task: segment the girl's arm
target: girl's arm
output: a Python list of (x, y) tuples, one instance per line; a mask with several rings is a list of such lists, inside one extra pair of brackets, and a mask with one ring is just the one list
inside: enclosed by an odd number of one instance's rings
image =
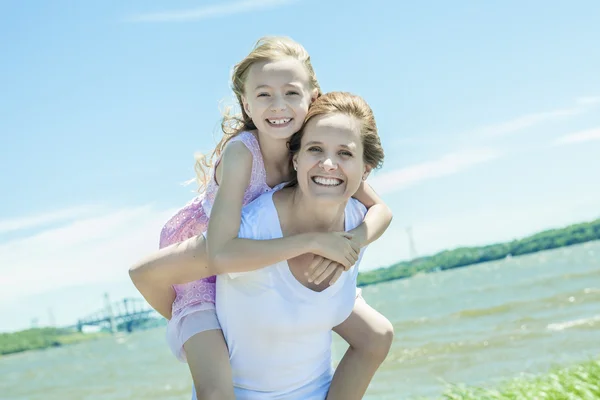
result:
[(301, 234), (278, 239), (264, 240), (238, 239), (244, 193), (250, 182), (252, 167), (252, 154), (243, 143), (235, 142), (225, 148), (216, 179), (220, 184), (211, 213), (207, 237), (207, 250), (209, 269), (216, 274), (251, 271), (307, 253), (315, 253), (332, 259), (348, 267), (354, 264), (358, 256), (359, 248), (347, 238), (344, 232)]
[(391, 210), (367, 183), (363, 181), (358, 190), (353, 197), (362, 203), (368, 210), (363, 222), (357, 227), (349, 232), (354, 236), (353, 240), (361, 247), (368, 245), (380, 237), (385, 231), (391, 223), (393, 216)]
[[(361, 248), (371, 243), (377, 239), (383, 234), (390, 224), (392, 220), (392, 213), (388, 206), (384, 204), (371, 187), (366, 182), (361, 182), (360, 187), (353, 197), (362, 203), (368, 210), (362, 223), (357, 227), (349, 231), (353, 236), (352, 241)], [(309, 278), (309, 282), (314, 282), (318, 285), (326, 279), (332, 284), (336, 281), (344, 270), (348, 270), (349, 266), (336, 263), (326, 257), (315, 257), (308, 268)]]
[(179, 243), (163, 248), (140, 261), (130, 268), (129, 273), (133, 283), (150, 305), (167, 319), (171, 319), (171, 308), (175, 295), (172, 285), (185, 283), (224, 273), (252, 271), (307, 253), (313, 253), (335, 260), (348, 268), (355, 263), (360, 249), (348, 237), (345, 232), (305, 234), (270, 240), (260, 240), (238, 239), (244, 192), (249, 183), (252, 169), (252, 155), (242, 142), (233, 142), (226, 147), (220, 163), (216, 170), (217, 180), (220, 184), (212, 211), (209, 227), (210, 246), (202, 234)]
[[(175, 293), (172, 285), (181, 284), (201, 279), (218, 274), (220, 272), (209, 267), (208, 258), (206, 254), (206, 238), (201, 234), (182, 242), (173, 244), (154, 253), (140, 261), (130, 268), (129, 273), (131, 279), (138, 290), (150, 305), (166, 319), (171, 319), (172, 304), (175, 299)], [(295, 245), (301, 241), (296, 237), (264, 241), (243, 240), (237, 249), (243, 257), (247, 254), (256, 254), (253, 262), (248, 263), (246, 259), (236, 271), (247, 271), (251, 268), (257, 269), (272, 264), (263, 264), (265, 260), (263, 252), (276, 250), (283, 254), (296, 254), (300, 245)], [(222, 272), (236, 272), (225, 265)], [(247, 246), (248, 253), (244, 253), (243, 246)], [(325, 237), (323, 243), (330, 239)], [(358, 247), (355, 248), (356, 254), (358, 254)], [(253, 244), (259, 246), (253, 248)]]

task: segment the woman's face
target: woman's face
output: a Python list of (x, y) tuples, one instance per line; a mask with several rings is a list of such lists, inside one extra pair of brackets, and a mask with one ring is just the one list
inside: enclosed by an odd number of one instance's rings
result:
[(321, 115), (311, 118), (305, 126), (300, 148), (293, 158), (294, 166), (297, 170), (297, 178), (299, 187), (303, 194), (317, 199), (335, 203), (343, 203), (356, 193), (362, 180), (367, 176), (371, 168), (366, 165), (363, 160), (363, 146), (361, 138), (359, 122), (355, 118), (339, 113)]

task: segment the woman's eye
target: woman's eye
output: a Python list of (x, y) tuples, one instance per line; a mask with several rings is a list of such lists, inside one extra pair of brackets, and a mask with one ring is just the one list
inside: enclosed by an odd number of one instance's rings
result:
[(347, 157), (351, 157), (354, 155), (350, 152), (346, 151), (342, 151), (341, 150), (340, 155)]
[(290, 95), (299, 95), (300, 93), (296, 91), (289, 91), (285, 94)]
[(259, 97), (267, 97), (270, 95), (267, 93), (260, 93), (256, 96)]
[(307, 150), (310, 152), (320, 152), (321, 150), (321, 148), (313, 146), (314, 147), (311, 147)]

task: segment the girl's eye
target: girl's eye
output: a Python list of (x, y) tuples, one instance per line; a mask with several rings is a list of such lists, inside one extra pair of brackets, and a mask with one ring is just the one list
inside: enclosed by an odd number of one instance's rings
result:
[(289, 91), (285, 94), (290, 95), (299, 95), (300, 93), (296, 91)]
[(270, 95), (267, 93), (260, 93), (256, 96), (259, 97), (267, 97)]
[(313, 146), (308, 149), (309, 152), (320, 152), (321, 150), (322, 149), (316, 146)]
[(352, 157), (354, 155), (351, 152), (347, 151), (342, 151), (338, 154), (348, 157)]

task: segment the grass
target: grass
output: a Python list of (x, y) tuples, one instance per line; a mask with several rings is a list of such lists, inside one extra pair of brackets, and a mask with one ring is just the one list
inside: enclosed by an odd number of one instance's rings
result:
[(496, 388), (471, 387), (463, 385), (452, 385), (442, 394), (442, 399), (447, 400), (549, 400), (591, 400), (600, 399), (600, 359), (563, 368), (555, 369), (544, 375), (519, 377), (509, 381)]

